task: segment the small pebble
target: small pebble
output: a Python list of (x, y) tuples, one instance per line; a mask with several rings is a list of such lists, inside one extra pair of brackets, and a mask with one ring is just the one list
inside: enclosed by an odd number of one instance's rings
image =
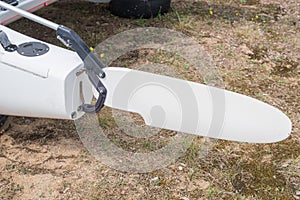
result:
[(25, 124), (30, 124), (31, 122), (31, 120), (29, 119), (25, 119)]
[(182, 171), (183, 169), (182, 165), (181, 167), (180, 165), (178, 168), (179, 171)]
[(181, 200), (189, 200), (189, 198), (187, 197), (182, 197)]
[(300, 191), (296, 191), (296, 196), (300, 196)]
[(154, 182), (159, 180), (159, 178), (157, 177), (155, 177), (151, 179), (151, 182)]
[(290, 165), (288, 164), (283, 164), (282, 167), (288, 167)]
[(70, 189), (70, 188), (66, 188), (63, 192), (65, 195)]

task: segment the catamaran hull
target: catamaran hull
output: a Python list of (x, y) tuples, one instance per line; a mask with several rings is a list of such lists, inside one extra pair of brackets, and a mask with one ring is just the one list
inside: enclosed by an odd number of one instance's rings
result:
[[(76, 119), (85, 113), (80, 111), (80, 106), (84, 103), (91, 102), (93, 96), (92, 87), (86, 73), (83, 73), (83, 63), (75, 52), (71, 51), (49, 44), (44, 43), (49, 47), (49, 51), (43, 55), (33, 57), (23, 56), (16, 51), (12, 52), (7, 52), (0, 46), (0, 115), (7, 115), (37, 117), (63, 119)], [(26, 42), (42, 42), (14, 31), (4, 26), (0, 26), (0, 30), (5, 32), (13, 44), (19, 45)]]

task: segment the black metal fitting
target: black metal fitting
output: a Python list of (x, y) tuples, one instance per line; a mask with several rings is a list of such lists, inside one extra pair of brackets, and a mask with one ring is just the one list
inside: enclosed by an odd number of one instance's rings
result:
[(101, 79), (106, 76), (104, 71), (102, 70), (105, 66), (101, 61), (90, 49), (86, 44), (80, 37), (76, 32), (69, 28), (64, 26), (59, 26), (57, 30), (57, 38), (69, 48), (73, 49), (79, 56), (82, 60), (84, 64), (85, 70), (91, 82), (96, 89), (99, 93), (98, 99), (95, 105), (85, 104), (82, 105), (82, 110), (88, 113), (99, 112), (104, 105), (106, 97), (107, 91), (104, 85), (102, 84)]

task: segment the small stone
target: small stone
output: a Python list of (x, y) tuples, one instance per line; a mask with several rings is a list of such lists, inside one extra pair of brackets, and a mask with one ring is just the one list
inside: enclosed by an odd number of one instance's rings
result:
[(296, 192), (296, 196), (300, 196), (300, 190), (299, 190), (297, 191)]
[(124, 195), (126, 193), (125, 190), (122, 190), (121, 193), (121, 195)]
[(189, 200), (189, 198), (187, 197), (181, 197), (181, 200)]
[(63, 192), (65, 194), (71, 189), (67, 187)]
[(181, 167), (180, 165), (178, 168), (179, 171), (182, 171), (183, 169), (182, 165)]
[(25, 124), (30, 124), (31, 122), (31, 120), (29, 119), (25, 119)]
[(183, 163), (178, 164), (184, 167), (187, 165)]
[(159, 178), (157, 177), (155, 177), (150, 180), (151, 182), (155, 182), (159, 180)]
[(289, 164), (287, 163), (285, 164), (283, 164), (282, 167), (284, 167), (284, 168), (289, 166)]

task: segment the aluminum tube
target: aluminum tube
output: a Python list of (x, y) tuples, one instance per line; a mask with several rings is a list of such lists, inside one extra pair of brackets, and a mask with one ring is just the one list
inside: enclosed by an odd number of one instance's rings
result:
[(35, 15), (29, 12), (23, 10), (11, 5), (6, 3), (2, 1), (0, 1), (0, 7), (6, 8), (6, 9), (14, 12), (22, 16), (38, 23), (48, 27), (52, 29), (57, 30), (59, 26), (59, 25), (53, 22), (43, 18)]

